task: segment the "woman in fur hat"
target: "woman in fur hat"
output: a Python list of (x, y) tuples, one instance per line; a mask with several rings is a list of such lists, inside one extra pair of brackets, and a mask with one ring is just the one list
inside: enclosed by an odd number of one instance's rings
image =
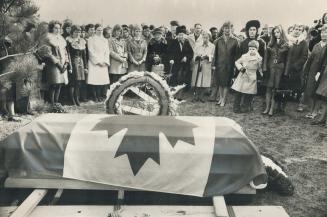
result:
[(275, 101), (275, 95), (276, 91), (279, 87), (281, 78), (285, 72), (285, 68), (289, 49), (288, 41), (284, 32), (281, 26), (275, 26), (272, 31), (272, 36), (267, 48), (267, 69), (263, 71), (268, 71), (268, 75), (266, 83), (266, 107), (262, 114), (267, 114), (271, 117), (274, 113)]
[[(259, 54), (262, 58), (262, 65), (264, 64), (264, 60), (266, 55), (266, 44), (264, 40), (259, 37), (259, 29), (261, 24), (260, 23), (258, 20), (251, 20), (246, 23), (245, 30), (246, 39), (243, 40), (240, 44), (240, 56), (247, 53), (249, 48), (248, 45), (250, 41), (254, 40), (258, 42), (259, 43), (258, 52)], [(262, 84), (263, 76), (262, 77), (260, 73), (257, 73), (257, 82), (260, 84)], [(253, 100), (253, 96), (255, 95), (250, 95), (252, 96), (248, 96), (248, 99), (251, 103)], [(250, 106), (250, 110), (252, 107), (252, 103)]]
[(240, 56), (247, 53), (249, 48), (248, 45), (250, 41), (254, 40), (258, 42), (259, 44), (259, 46), (258, 51), (260, 55), (264, 60), (266, 49), (266, 43), (262, 40), (264, 39), (259, 38), (259, 34), (260, 22), (257, 20), (251, 20), (247, 22), (246, 25), (245, 29), (246, 39), (240, 43)]
[(139, 71), (145, 71), (145, 64), (147, 53), (147, 44), (145, 40), (141, 37), (142, 35), (141, 26), (137, 25), (134, 25), (132, 34), (133, 38), (128, 41), (127, 44), (127, 48), (129, 59), (129, 65), (128, 72)]

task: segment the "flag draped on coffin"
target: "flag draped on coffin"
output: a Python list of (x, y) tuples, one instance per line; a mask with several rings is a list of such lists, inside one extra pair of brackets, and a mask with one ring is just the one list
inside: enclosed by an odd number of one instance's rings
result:
[(198, 196), (209, 196), (229, 194), (237, 191), (256, 178), (256, 183), (265, 183), (265, 171), (259, 154), (255, 146), (245, 135), (238, 124), (228, 118), (210, 117), (161, 116), (152, 117), (136, 116), (122, 116), (91, 114), (48, 114), (41, 117), (20, 129), (8, 137), (2, 142), (1, 147), (5, 149), (5, 164), (11, 177), (28, 178), (67, 178), (122, 187), (144, 190)]

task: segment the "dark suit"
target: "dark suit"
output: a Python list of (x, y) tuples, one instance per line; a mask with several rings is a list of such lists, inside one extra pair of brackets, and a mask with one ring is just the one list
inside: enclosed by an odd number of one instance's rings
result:
[[(194, 53), (192, 48), (188, 40), (184, 40), (184, 43), (182, 44), (182, 48), (181, 50), (181, 45), (179, 41), (176, 39), (174, 39), (171, 44), (168, 52), (169, 60), (174, 60), (174, 64), (172, 70), (173, 75), (171, 81), (171, 85), (177, 85), (185, 83), (189, 86), (191, 81), (191, 62), (193, 58)], [(184, 63), (181, 62), (185, 56), (188, 60)]]

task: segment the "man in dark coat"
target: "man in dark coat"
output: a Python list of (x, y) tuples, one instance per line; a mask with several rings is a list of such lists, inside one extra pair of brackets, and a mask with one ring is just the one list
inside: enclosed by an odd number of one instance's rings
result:
[(161, 29), (157, 28), (156, 27), (153, 32), (154, 37), (149, 41), (148, 46), (146, 62), (146, 65), (147, 71), (152, 71), (152, 66), (155, 65), (163, 64), (164, 66), (165, 71), (167, 72), (167, 41), (163, 38)]
[(229, 87), (231, 83), (232, 78), (234, 74), (234, 70), (235, 62), (239, 55), (239, 45), (238, 41), (232, 34), (231, 29), (232, 25), (229, 21), (224, 23), (222, 28), (224, 34), (215, 41), (215, 51), (212, 63), (212, 65), (214, 72), (211, 96), (210, 97), (210, 101), (216, 101), (217, 97), (217, 93), (219, 89), (219, 100), (216, 105), (225, 106), (227, 96)]
[(175, 38), (176, 40), (176, 30), (179, 25), (179, 22), (174, 20), (175, 21), (171, 21), (170, 24), (171, 30), (166, 33), (166, 39), (168, 47), (169, 47), (171, 43)]
[(188, 86), (190, 86), (191, 72), (191, 62), (193, 58), (194, 53), (192, 48), (188, 40), (186, 40), (186, 27), (184, 26), (180, 26), (176, 28), (177, 39), (173, 40), (169, 48), (168, 54), (169, 56), (169, 62), (172, 66), (172, 73), (173, 73), (171, 81), (171, 85), (180, 85), (184, 83)]

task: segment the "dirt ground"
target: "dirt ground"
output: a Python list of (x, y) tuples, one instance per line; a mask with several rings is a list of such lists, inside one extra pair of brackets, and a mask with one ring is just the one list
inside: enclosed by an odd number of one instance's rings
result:
[[(259, 148), (262, 154), (267, 154), (272, 156), (284, 166), (286, 172), (294, 183), (296, 189), (294, 196), (288, 197), (279, 196), (277, 193), (265, 191), (259, 192), (253, 201), (250, 205), (279, 205), (284, 207), (291, 217), (327, 217), (327, 127), (318, 127), (310, 125), (310, 121), (304, 118), (305, 113), (295, 113), (296, 103), (289, 103), (287, 107), (285, 115), (276, 115), (272, 117), (261, 115), (263, 101), (261, 97), (256, 97), (254, 107), (254, 111), (248, 114), (234, 114), (232, 111), (232, 96), (225, 107), (221, 108), (210, 102), (202, 103), (193, 103), (189, 102), (191, 96), (188, 96), (188, 101), (179, 106), (179, 115), (200, 116), (224, 116), (232, 119), (236, 121), (241, 125), (248, 136)], [(21, 123), (10, 123), (0, 119), (0, 140), (18, 128), (28, 123), (36, 117), (34, 116), (22, 116), (23, 120)], [(78, 107), (66, 106), (66, 109), (71, 113), (105, 113), (104, 105), (99, 103), (97, 104), (87, 102)]]

